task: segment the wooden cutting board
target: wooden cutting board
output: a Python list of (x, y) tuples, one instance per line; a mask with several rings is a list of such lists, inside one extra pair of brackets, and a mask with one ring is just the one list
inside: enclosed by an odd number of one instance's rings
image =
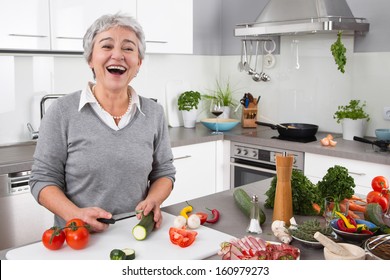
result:
[(175, 216), (167, 213), (163, 212), (163, 224), (161, 228), (152, 232), (147, 239), (140, 241), (135, 240), (131, 233), (132, 229), (139, 221), (135, 217), (120, 221), (115, 224), (110, 226), (108, 230), (102, 233), (98, 233), (92, 234), (89, 244), (85, 249), (79, 250), (74, 250), (65, 244), (60, 250), (55, 251), (51, 251), (45, 248), (41, 242), (31, 244), (8, 251), (6, 255), (6, 259), (15, 260), (27, 260), (31, 259), (46, 260), (109, 260), (109, 256), (112, 249), (133, 248), (136, 253), (136, 260), (192, 260), (203, 259), (214, 255), (218, 252), (220, 243), (224, 241), (229, 241), (235, 237), (203, 226), (195, 230), (198, 232), (196, 240), (192, 245), (186, 248), (182, 248), (171, 243), (169, 237), (169, 229), (173, 224)]

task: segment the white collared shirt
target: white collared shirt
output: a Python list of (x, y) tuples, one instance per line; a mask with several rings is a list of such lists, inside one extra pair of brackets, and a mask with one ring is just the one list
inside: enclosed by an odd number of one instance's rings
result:
[(145, 114), (141, 111), (139, 97), (133, 88), (129, 85), (129, 90), (131, 95), (132, 101), (130, 107), (131, 107), (119, 121), (118, 126), (115, 122), (112, 116), (101, 108), (97, 100), (93, 94), (91, 90), (93, 83), (89, 82), (87, 86), (81, 93), (79, 105), (79, 112), (88, 102), (104, 123), (114, 130), (119, 130), (125, 127), (130, 121), (134, 115), (137, 108), (143, 115)]

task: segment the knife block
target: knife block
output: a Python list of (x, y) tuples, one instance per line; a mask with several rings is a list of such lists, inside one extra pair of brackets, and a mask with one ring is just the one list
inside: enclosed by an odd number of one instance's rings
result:
[(255, 123), (257, 119), (257, 115), (258, 111), (257, 107), (252, 103), (250, 103), (248, 107), (249, 108), (243, 108), (242, 113), (241, 123), (243, 128), (253, 128), (257, 127), (257, 124)]

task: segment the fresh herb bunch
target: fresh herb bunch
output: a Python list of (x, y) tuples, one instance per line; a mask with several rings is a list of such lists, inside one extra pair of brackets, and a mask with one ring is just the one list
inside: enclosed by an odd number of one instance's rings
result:
[[(299, 215), (318, 215), (318, 213), (313, 207), (313, 203), (319, 200), (316, 186), (302, 173), (304, 172), (294, 169), (293, 168), (291, 179), (292, 196), (293, 204), (293, 213)], [(269, 208), (274, 208), (274, 203), (276, 190), (277, 180), (277, 176), (275, 176), (271, 182), (271, 186), (270, 187), (265, 194), (268, 196), (265, 202), (264, 207)]]
[(321, 181), (318, 182), (317, 185), (320, 197), (324, 199), (327, 197), (332, 197), (335, 205), (335, 211), (340, 211), (339, 207), (339, 203), (343, 200), (347, 198), (351, 198), (354, 193), (355, 183), (353, 177), (350, 176), (347, 168), (337, 165), (328, 169), (327, 172)]
[(316, 242), (318, 241), (314, 238), (314, 235), (317, 231), (321, 233), (326, 236), (331, 236), (333, 231), (331, 227), (323, 227), (317, 219), (312, 219), (306, 221), (299, 225), (293, 225), (297, 227), (295, 228), (289, 229), (290, 234), (297, 238), (307, 241)]
[(331, 46), (331, 51), (334, 58), (335, 62), (338, 66), (338, 70), (340, 70), (343, 74), (345, 71), (344, 66), (346, 65), (347, 59), (345, 53), (346, 53), (346, 49), (344, 45), (341, 40), (342, 33), (340, 30), (337, 35), (337, 39)]
[(360, 119), (366, 119), (368, 122), (370, 119), (369, 114), (365, 112), (365, 108), (366, 104), (365, 100), (362, 104), (360, 104), (360, 100), (350, 100), (349, 104), (347, 105), (338, 106), (338, 110), (334, 113), (333, 118), (337, 120), (337, 123), (340, 123), (341, 120), (347, 118), (355, 120)]

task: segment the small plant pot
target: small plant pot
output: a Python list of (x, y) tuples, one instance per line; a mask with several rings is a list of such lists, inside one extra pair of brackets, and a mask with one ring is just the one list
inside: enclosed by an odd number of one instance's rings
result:
[(363, 137), (365, 133), (366, 119), (359, 119), (355, 120), (351, 119), (343, 119), (342, 121), (343, 139), (348, 140), (353, 140), (353, 136)]
[(183, 121), (184, 127), (187, 128), (194, 128), (196, 124), (197, 113), (197, 109), (193, 109), (189, 111), (182, 111)]

